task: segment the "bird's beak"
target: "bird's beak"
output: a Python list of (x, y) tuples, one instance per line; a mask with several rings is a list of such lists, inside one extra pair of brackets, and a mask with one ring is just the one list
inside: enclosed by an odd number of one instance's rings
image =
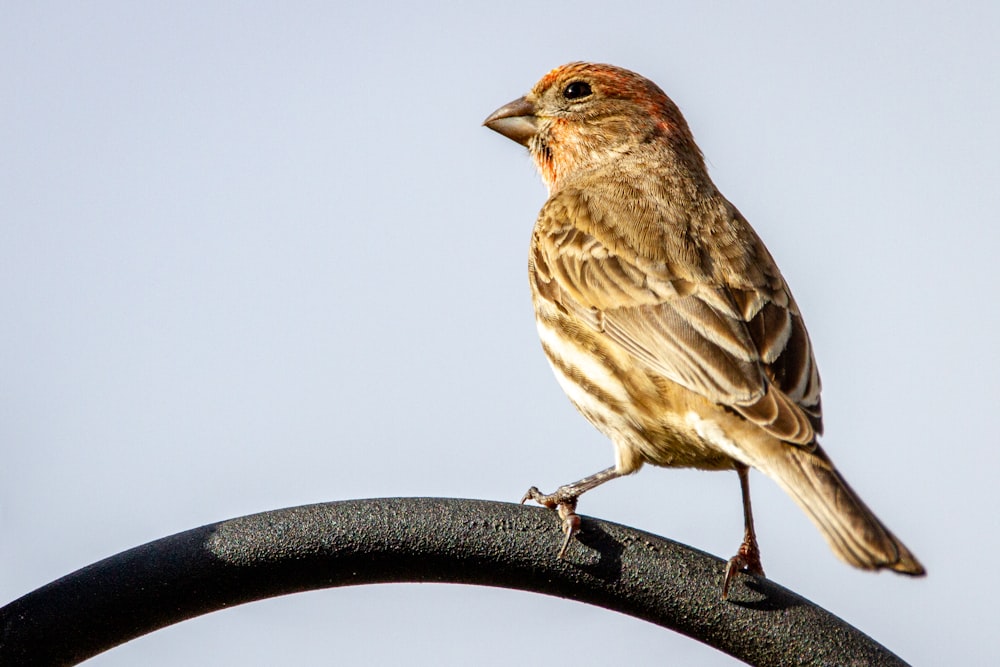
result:
[(487, 127), (520, 144), (527, 146), (529, 141), (537, 132), (537, 119), (534, 105), (524, 97), (522, 97), (496, 110), (482, 123)]

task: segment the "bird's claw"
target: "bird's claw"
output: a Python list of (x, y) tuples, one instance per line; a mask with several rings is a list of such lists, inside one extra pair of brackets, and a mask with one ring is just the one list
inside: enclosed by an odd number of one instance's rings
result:
[(522, 504), (530, 500), (550, 509), (556, 509), (562, 521), (562, 527), (565, 537), (557, 556), (560, 560), (564, 558), (573, 537), (580, 532), (581, 520), (579, 515), (575, 512), (578, 496), (565, 492), (563, 488), (558, 489), (554, 494), (542, 494), (537, 487), (531, 487), (520, 500)]
[(739, 552), (728, 561), (724, 576), (721, 596), (723, 600), (727, 599), (732, 580), (737, 572), (744, 572), (755, 575), (764, 576), (764, 571), (761, 564), (759, 549), (755, 541), (751, 542), (745, 542), (740, 547)]
[(580, 531), (581, 519), (575, 511), (576, 503), (574, 499), (572, 505), (566, 504), (562, 504), (558, 505), (557, 510), (562, 520), (562, 527), (565, 534), (565, 539), (557, 555), (560, 560), (564, 558), (572, 538)]
[(527, 490), (520, 501), (520, 504), (524, 504), (530, 500), (538, 503), (550, 509), (554, 509), (557, 507), (558, 503), (555, 498), (556, 494), (542, 494), (538, 488), (533, 486)]

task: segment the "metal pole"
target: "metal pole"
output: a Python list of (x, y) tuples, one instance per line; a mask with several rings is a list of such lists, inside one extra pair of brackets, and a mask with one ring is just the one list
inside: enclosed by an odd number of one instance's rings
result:
[(726, 603), (719, 598), (725, 562), (672, 541), (620, 525), (585, 517), (579, 539), (563, 561), (554, 556), (562, 536), (555, 513), (539, 508), (476, 500), (420, 498), (392, 498), (336, 502), (271, 511), (208, 525), (139, 546), (86, 567), (30, 593), (0, 609), (0, 665), (73, 665), (136, 637), (177, 622), (226, 607), (279, 595), (323, 588), (389, 582), (441, 582), (496, 586), (559, 596), (616, 610), (687, 635), (753, 665), (906, 665), (903, 661), (854, 627), (771, 581), (738, 575)]

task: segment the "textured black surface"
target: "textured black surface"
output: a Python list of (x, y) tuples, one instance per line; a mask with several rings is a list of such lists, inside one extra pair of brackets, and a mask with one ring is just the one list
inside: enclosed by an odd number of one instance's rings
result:
[(602, 606), (681, 632), (754, 665), (905, 665), (903, 661), (859, 631), (802, 598), (767, 580), (739, 575), (726, 603), (719, 599), (724, 561), (683, 545), (627, 527), (583, 517), (583, 531), (563, 562), (553, 556), (562, 538), (554, 511), (487, 501), (422, 498), (397, 498), (336, 502), (267, 512), (201, 527), (143, 545), (90, 565), (0, 608), (0, 664), (35, 665), (74, 664), (158, 628), (222, 608), (279, 595), (321, 588), (382, 582), (446, 582), (495, 586), (548, 594)]

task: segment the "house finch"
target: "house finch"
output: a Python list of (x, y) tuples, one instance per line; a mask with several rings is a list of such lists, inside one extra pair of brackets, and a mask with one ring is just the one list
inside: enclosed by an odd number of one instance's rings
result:
[(560, 384), (579, 411), (614, 443), (616, 465), (547, 495), (532, 487), (524, 497), (560, 511), (566, 536), (560, 558), (580, 526), (575, 504), (582, 493), (616, 477), (636, 472), (645, 462), (661, 466), (737, 471), (741, 485), (745, 525), (744, 541), (724, 571), (723, 599), (737, 570), (763, 575), (751, 512), (748, 471), (751, 466), (773, 478), (805, 510), (839, 558), (861, 569), (886, 568), (917, 576), (925, 571), (908, 549), (881, 523), (843, 479), (816, 439), (822, 432), (820, 381), (804, 322), (789, 289), (767, 249), (742, 215), (717, 189), (707, 172), (703, 156), (678, 108), (654, 83), (628, 70), (601, 64), (571, 63), (547, 73), (527, 95), (496, 110), (483, 124), (527, 147), (550, 193), (533, 229), (528, 271), (541, 344)]

